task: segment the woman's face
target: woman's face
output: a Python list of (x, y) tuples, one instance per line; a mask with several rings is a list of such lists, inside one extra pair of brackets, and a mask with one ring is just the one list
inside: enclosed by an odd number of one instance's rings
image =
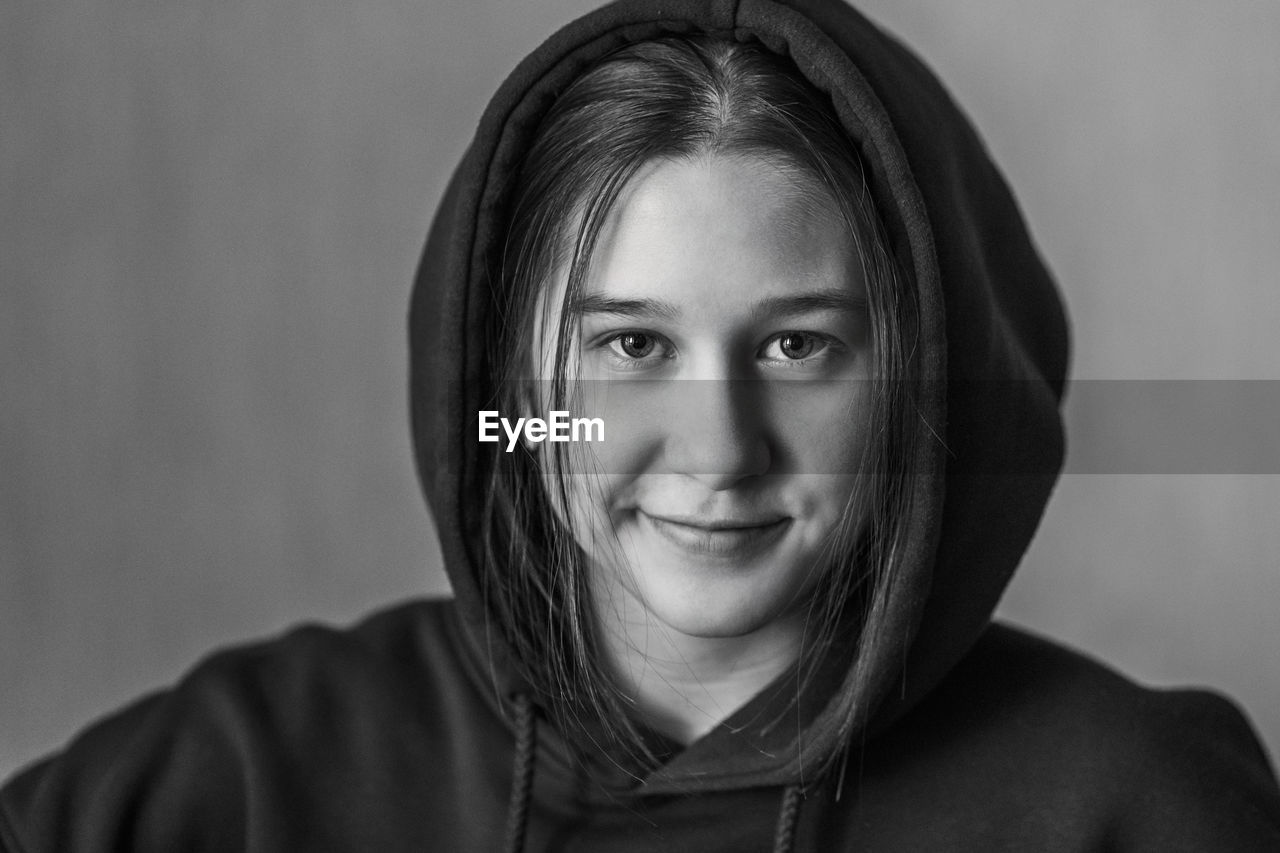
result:
[[(575, 304), (577, 348), (568, 375), (580, 381), (582, 413), (605, 422), (605, 442), (570, 447), (578, 462), (571, 464), (569, 524), (591, 563), (593, 594), (602, 611), (696, 637), (743, 637), (794, 613), (826, 564), (824, 547), (843, 520), (866, 443), (871, 351), (865, 282), (854, 242), (826, 189), (798, 169), (755, 157), (706, 157), (649, 163), (631, 182), (602, 228), (582, 297)], [(548, 295), (556, 306), (562, 292)]]

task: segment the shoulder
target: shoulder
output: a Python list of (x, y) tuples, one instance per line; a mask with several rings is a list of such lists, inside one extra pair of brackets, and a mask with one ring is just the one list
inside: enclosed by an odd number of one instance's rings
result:
[(1031, 722), (1055, 733), (1066, 745), (1079, 740), (1093, 751), (1110, 750), (1146, 760), (1158, 759), (1163, 753), (1184, 753), (1207, 741), (1239, 752), (1266, 768), (1269, 761), (1243, 712), (1232, 700), (1211, 690), (1196, 688), (1158, 689), (1142, 686), (1089, 656), (1012, 626), (992, 625), (949, 679), (944, 689), (973, 698), (975, 693), (1000, 699), (986, 710), (998, 720)]
[[(1012, 627), (994, 624), (934, 693), (889, 733), (891, 742), (909, 756), (917, 743), (950, 761), (941, 772), (977, 771), (988, 782), (974, 786), (975, 795), (1008, 808), (1022, 820), (1037, 814), (1054, 830), (1086, 831), (1100, 843), (1118, 849), (1280, 849), (1280, 791), (1267, 756), (1242, 711), (1229, 698), (1201, 689), (1160, 690), (1143, 687), (1087, 656)], [(919, 754), (920, 767), (940, 765)]]
[(406, 671), (414, 671), (414, 680), (446, 673), (455, 654), (452, 641), (454, 605), (450, 600), (412, 600), (373, 613), (352, 626), (342, 628), (313, 623), (300, 624), (269, 640), (218, 650), (202, 661), (177, 685), (177, 696), (201, 703), (208, 695), (231, 691), (271, 704), (299, 698), (298, 692), (346, 692), (362, 684), (402, 679)]
[[(372, 772), (375, 778), (387, 761), (431, 758), (430, 752), (444, 736), (438, 721), (448, 713), (438, 698), (468, 692), (454, 637), (456, 615), (451, 601), (415, 601), (384, 610), (345, 630), (306, 624), (271, 640), (218, 651), (201, 662), (172, 688), (152, 694), (86, 728), (63, 751), (20, 772), (0, 790), (0, 850), (101, 849), (114, 843), (136, 849), (212, 849), (243, 844), (250, 811), (275, 810), (269, 821), (288, 821), (288, 815), (308, 811), (308, 800), (339, 779)], [(408, 733), (424, 755), (412, 755), (401, 744)]]
[(272, 639), (218, 650), (196, 665), (174, 688), (159, 695), (166, 715), (188, 721), (203, 719), (210, 725), (231, 729), (241, 738), (246, 731), (261, 730), (280, 744), (340, 721), (397, 712), (410, 705), (417, 714), (441, 686), (462, 675), (453, 638), (454, 606), (449, 600), (413, 600), (373, 613), (352, 626), (340, 627), (311, 623), (298, 625)]

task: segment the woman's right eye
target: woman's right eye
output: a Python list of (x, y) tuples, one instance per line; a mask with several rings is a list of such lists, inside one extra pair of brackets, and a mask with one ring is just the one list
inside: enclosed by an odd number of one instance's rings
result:
[(624, 359), (633, 360), (646, 360), (654, 357), (661, 358), (666, 357), (665, 347), (657, 336), (649, 333), (637, 331), (627, 331), (615, 335), (607, 341), (607, 345), (614, 354)]

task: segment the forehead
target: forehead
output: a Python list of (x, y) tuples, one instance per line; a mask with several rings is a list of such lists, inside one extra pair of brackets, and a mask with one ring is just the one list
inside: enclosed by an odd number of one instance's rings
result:
[(722, 310), (736, 302), (803, 291), (844, 289), (864, 294), (855, 242), (844, 217), (827, 189), (807, 172), (791, 164), (755, 157), (706, 156), (650, 163), (631, 180), (602, 226), (586, 284), (588, 293), (659, 298), (695, 309)]

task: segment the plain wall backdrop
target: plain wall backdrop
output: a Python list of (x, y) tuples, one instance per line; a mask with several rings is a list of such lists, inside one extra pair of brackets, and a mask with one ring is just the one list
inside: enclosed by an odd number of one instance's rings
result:
[[(435, 203), (490, 94), (518, 59), (591, 3), (511, 0), (128, 2), (11, 0), (0, 11), (0, 775), (62, 743), (88, 720), (177, 677), (212, 647), (271, 634), (303, 619), (348, 622), (384, 602), (448, 588), (412, 468), (407, 426), (404, 315), (416, 257)], [(1076, 376), (1094, 379), (1280, 379), (1280, 3), (1262, 0), (868, 0), (862, 8), (922, 53), (973, 117), (1014, 187), (1074, 317)], [(1211, 684), (1242, 702), (1275, 756), (1280, 743), (1280, 476), (1233, 474), (1073, 474), (1063, 479), (1001, 614), (1095, 654), (1146, 684)], [(1066, 407), (1073, 436), (1086, 435), (1101, 415), (1082, 394)]]

